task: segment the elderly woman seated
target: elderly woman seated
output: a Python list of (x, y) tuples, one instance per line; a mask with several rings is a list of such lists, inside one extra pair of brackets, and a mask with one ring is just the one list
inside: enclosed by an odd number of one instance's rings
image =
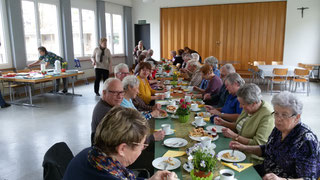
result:
[[(231, 123), (223, 120), (222, 118), (216, 117), (214, 120), (215, 124), (225, 126), (222, 130), (223, 135), (226, 137), (231, 138), (243, 144), (248, 145), (262, 145), (266, 143), (271, 132), (274, 127), (274, 119), (272, 114), (273, 110), (272, 106), (268, 103), (260, 99), (263, 98), (262, 97), (260, 88), (256, 85), (251, 83), (252, 84), (247, 84), (240, 88), (237, 93), (237, 98), (243, 110), (235, 123)], [(255, 164), (261, 164), (263, 159), (251, 154), (250, 153), (249, 160)]]
[(279, 179), (300, 179), (315, 180), (319, 178), (320, 174), (320, 145), (316, 135), (311, 130), (308, 126), (302, 123), (300, 119), (301, 117), (303, 106), (302, 102), (294, 95), (288, 92), (282, 92), (272, 97), (272, 102), (274, 109), (275, 126), (266, 144), (258, 146), (246, 145), (236, 141), (231, 141), (229, 145), (232, 149), (237, 149), (264, 157), (263, 164), (255, 167), (264, 180)]
[(189, 60), (187, 64), (185, 73), (182, 74), (182, 75), (184, 78), (184, 80), (190, 81), (189, 85), (192, 86), (199, 86), (201, 82), (202, 78), (200, 69), (200, 65), (197, 60)]
[[(81, 151), (69, 164), (64, 176), (63, 180), (86, 179), (96, 179), (94, 180), (103, 179), (137, 179), (132, 171), (126, 168), (128, 166), (134, 162), (140, 155), (143, 150), (148, 146), (145, 142), (149, 129), (147, 120), (137, 111), (131, 108), (115, 107), (110, 110), (99, 124), (94, 139), (94, 145)], [(153, 179), (162, 179), (166, 178), (171, 179), (177, 179), (175, 172), (163, 171), (159, 171), (150, 178)]]
[[(218, 62), (217, 58), (213, 57), (215, 56), (209, 56), (211, 57), (207, 57), (204, 62), (204, 64), (207, 64), (211, 66), (213, 70), (213, 73), (219, 77), (220, 77), (220, 72), (218, 68)], [(208, 85), (208, 81), (205, 79), (203, 79), (199, 87), (201, 88), (199, 89), (206, 89)]]
[(225, 103), (222, 108), (216, 108), (216, 109), (209, 105), (205, 106), (207, 111), (211, 113), (212, 117), (212, 118), (218, 116), (230, 122), (235, 122), (239, 116), (242, 111), (242, 109), (236, 95), (238, 90), (245, 84), (245, 82), (238, 73), (230, 73), (226, 78), (224, 84), (225, 82), (226, 89), (228, 90), (229, 94)]
[(164, 95), (155, 95), (156, 91), (152, 89), (148, 81), (147, 77), (148, 77), (150, 73), (152, 68), (150, 64), (146, 62), (141, 62), (139, 65), (139, 75), (136, 77), (139, 79), (140, 83), (139, 88), (139, 92), (138, 96), (147, 104), (153, 105), (155, 101), (154, 100), (160, 99), (164, 99)]
[[(139, 87), (140, 83), (138, 78), (136, 76), (130, 75), (132, 76), (127, 76), (122, 80), (124, 91), (125, 91), (123, 100), (121, 104), (121, 106), (128, 108), (138, 109), (133, 105), (132, 99), (135, 99), (137, 96), (139, 92)], [(153, 117), (157, 117), (162, 113), (166, 114), (166, 111), (159, 109), (154, 109), (151, 113), (147, 112), (143, 112), (143, 114), (148, 120), (152, 118)]]
[(221, 79), (213, 73), (213, 71), (210, 65), (206, 64), (201, 67), (200, 70), (202, 74), (202, 79), (204, 79), (208, 81), (208, 85), (206, 89), (205, 90), (200, 88), (196, 86), (194, 86), (194, 90), (200, 92), (201, 94), (194, 95), (195, 98), (203, 98), (203, 95), (208, 94), (215, 94), (219, 93), (221, 87), (223, 83)]

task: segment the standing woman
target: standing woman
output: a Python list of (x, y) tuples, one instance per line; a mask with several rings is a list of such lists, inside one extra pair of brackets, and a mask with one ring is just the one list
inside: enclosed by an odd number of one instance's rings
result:
[(141, 39), (138, 43), (138, 45), (134, 48), (133, 55), (135, 59), (135, 64), (136, 66), (139, 62), (138, 61), (139, 54), (140, 56), (139, 51), (141, 53), (144, 49), (145, 51), (145, 47), (143, 46), (143, 42)]
[(103, 83), (109, 76), (109, 71), (113, 70), (112, 69), (112, 59), (110, 51), (106, 46), (107, 42), (107, 39), (105, 38), (101, 38), (100, 41), (100, 46), (95, 48), (93, 54), (91, 58), (92, 62), (93, 67), (94, 65), (95, 71), (95, 75), (96, 77), (94, 86), (94, 90), (97, 96), (100, 96), (99, 91), (99, 87), (101, 79), (102, 77), (103, 79)]

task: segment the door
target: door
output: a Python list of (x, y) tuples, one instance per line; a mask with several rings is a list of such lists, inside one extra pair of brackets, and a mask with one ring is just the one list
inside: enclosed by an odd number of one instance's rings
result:
[(143, 44), (146, 49), (150, 49), (150, 24), (135, 24), (135, 44), (136, 46), (141, 39), (143, 42)]

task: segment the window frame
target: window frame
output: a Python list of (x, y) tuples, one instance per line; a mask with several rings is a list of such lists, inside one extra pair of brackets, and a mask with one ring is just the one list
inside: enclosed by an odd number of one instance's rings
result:
[[(57, 29), (58, 31), (57, 36), (58, 36), (57, 38), (59, 46), (59, 51), (57, 52), (53, 52), (62, 57), (63, 57), (64, 52), (63, 48), (62, 37), (62, 28), (61, 19), (60, 4), (58, 0), (22, 0), (25, 1), (29, 1), (34, 3), (34, 9), (36, 28), (37, 43), (38, 47), (41, 46), (42, 46), (41, 41), (40, 21), (39, 10), (39, 3), (54, 5), (56, 6), (57, 17)], [(34, 59), (28, 60), (26, 57), (26, 60), (27, 64), (37, 60), (39, 59)], [(25, 45), (27, 49), (27, 45), (25, 41)], [(24, 37), (25, 37), (25, 33), (24, 32)], [(21, 7), (21, 11), (23, 11), (22, 9)], [(24, 29), (22, 30), (24, 31)], [(22, 17), (23, 19), (23, 16)], [(50, 52), (50, 49), (49, 50)]]
[(1, 42), (1, 46), (6, 47), (4, 48), (5, 58), (7, 62), (8, 63), (1, 63), (0, 65), (0, 69), (12, 68), (13, 66), (11, 50), (11, 43), (9, 35), (9, 27), (7, 15), (7, 11), (5, 3), (5, 0), (0, 0), (0, 4), (1, 12), (0, 14), (2, 29), (3, 42)]

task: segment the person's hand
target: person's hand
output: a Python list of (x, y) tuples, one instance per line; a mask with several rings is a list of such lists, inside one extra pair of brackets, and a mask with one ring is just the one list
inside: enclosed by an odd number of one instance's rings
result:
[(194, 91), (198, 91), (202, 88), (200, 88), (196, 86), (194, 86), (193, 89)]
[(30, 64), (28, 64), (27, 67), (30, 68), (33, 66)]
[(207, 93), (205, 94), (203, 99), (205, 100), (209, 100), (211, 97), (210, 93)]
[(155, 141), (159, 141), (163, 140), (165, 136), (165, 132), (162, 130), (158, 131), (157, 131), (153, 133), (153, 134)]
[(93, 63), (92, 61), (92, 65), (95, 66), (96, 64), (95, 60)]
[(228, 128), (222, 128), (222, 132), (225, 137), (234, 139), (234, 137), (235, 139), (238, 135), (230, 129)]
[(208, 113), (209, 111), (214, 109), (215, 108), (209, 105), (205, 105), (205, 108)]
[(216, 109), (213, 109), (208, 112), (212, 115), (216, 115), (220, 116), (221, 114), (221, 112)]
[(222, 126), (225, 126), (225, 123), (226, 121), (219, 117), (214, 117), (214, 124)]
[(166, 170), (162, 171), (158, 171), (148, 180), (164, 180), (162, 179), (171, 180), (178, 180), (178, 177), (175, 172), (171, 172)]
[(229, 147), (232, 149), (240, 150), (241, 151), (245, 151), (247, 146), (240, 143), (236, 141), (232, 141), (229, 143)]
[(162, 95), (157, 95), (156, 98), (157, 99), (163, 100), (165, 96), (166, 95), (160, 94)]
[(153, 117), (159, 117), (160, 115), (160, 114), (159, 110), (154, 110), (150, 113), (152, 116)]
[(160, 109), (161, 109), (161, 104), (157, 103), (153, 106), (153, 110)]
[(285, 180), (285, 178), (281, 178), (276, 175), (273, 173), (270, 173), (266, 174), (263, 178), (263, 180)]

